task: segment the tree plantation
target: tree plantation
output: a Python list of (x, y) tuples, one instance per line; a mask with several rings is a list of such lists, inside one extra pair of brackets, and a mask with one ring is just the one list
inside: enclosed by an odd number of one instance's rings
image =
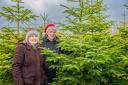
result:
[[(65, 53), (56, 54), (51, 51), (47, 49), (41, 51), (42, 54), (49, 54), (51, 57), (47, 59), (47, 61), (51, 61), (59, 63), (56, 65), (52, 65), (51, 68), (53, 68), (57, 70), (57, 76), (54, 80), (54, 82), (49, 84), (50, 85), (128, 85), (128, 26), (127, 22), (121, 24), (118, 28), (118, 32), (112, 33), (110, 29), (113, 25), (114, 23), (106, 19), (110, 16), (107, 16), (105, 13), (107, 9), (104, 5), (102, 0), (66, 0), (71, 3), (78, 4), (78, 5), (74, 7), (63, 5), (60, 6), (65, 8), (65, 9), (64, 13), (68, 15), (67, 16), (64, 23), (58, 22), (57, 22), (59, 29), (60, 27), (58, 34), (57, 34), (60, 43), (58, 45), (61, 49), (65, 51)], [(26, 32), (26, 31), (20, 28), (20, 23), (23, 23), (28, 22), (39, 16), (40, 15), (33, 15), (31, 10), (25, 8), (20, 6), (20, 4), (24, 4), (22, 0), (11, 0), (11, 1), (16, 3), (15, 6), (9, 7), (6, 6), (1, 8), (2, 10), (0, 13), (0, 17), (2, 17), (8, 20), (8, 22), (14, 22), (16, 26), (16, 29), (5, 26), (0, 29), (0, 85), (14, 85), (13, 79), (12, 76), (12, 60), (14, 52), (16, 45), (19, 40), (24, 40)], [(39, 26), (39, 27), (35, 29), (38, 29), (40, 30), (44, 28)], [(126, 3), (124, 7), (128, 7)], [(42, 39), (40, 39), (41, 43)]]

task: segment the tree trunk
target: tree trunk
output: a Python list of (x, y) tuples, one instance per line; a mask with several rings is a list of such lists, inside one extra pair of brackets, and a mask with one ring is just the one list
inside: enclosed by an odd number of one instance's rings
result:
[[(19, 36), (20, 30), (18, 29), (20, 29), (19, 25), (20, 27), (20, 22), (19, 17), (18, 17), (17, 22), (17, 32)], [(20, 1), (18, 1), (17, 4), (17, 10), (19, 16), (20, 13), (20, 3), (19, 5)]]
[(20, 21), (18, 19), (16, 23), (17, 25), (16, 29), (17, 27), (17, 32), (19, 35), (20, 31)]

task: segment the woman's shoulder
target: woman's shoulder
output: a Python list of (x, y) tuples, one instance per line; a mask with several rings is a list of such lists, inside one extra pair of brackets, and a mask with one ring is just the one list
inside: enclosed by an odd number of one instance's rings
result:
[(17, 45), (18, 47), (22, 47), (22, 48), (27, 46), (27, 43), (24, 41), (18, 41)]
[(15, 52), (18, 53), (23, 53), (26, 49), (26, 44), (23, 42), (17, 42)]

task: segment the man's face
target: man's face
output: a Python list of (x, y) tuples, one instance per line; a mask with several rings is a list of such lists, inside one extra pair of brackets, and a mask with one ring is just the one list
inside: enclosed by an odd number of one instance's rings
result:
[(56, 30), (52, 29), (50, 29), (46, 31), (47, 36), (48, 34), (48, 38), (51, 42), (54, 38), (55, 40), (56, 34)]

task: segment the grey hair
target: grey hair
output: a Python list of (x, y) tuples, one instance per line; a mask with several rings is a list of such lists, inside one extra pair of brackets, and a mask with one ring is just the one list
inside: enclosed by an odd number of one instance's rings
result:
[(26, 34), (25, 41), (28, 42), (30, 42), (27, 40), (30, 40), (28, 39), (34, 35), (38, 37), (39, 39), (39, 33), (36, 31), (30, 31)]
[(48, 27), (47, 30), (54, 30), (58, 29), (54, 26), (50, 26), (52, 27)]

